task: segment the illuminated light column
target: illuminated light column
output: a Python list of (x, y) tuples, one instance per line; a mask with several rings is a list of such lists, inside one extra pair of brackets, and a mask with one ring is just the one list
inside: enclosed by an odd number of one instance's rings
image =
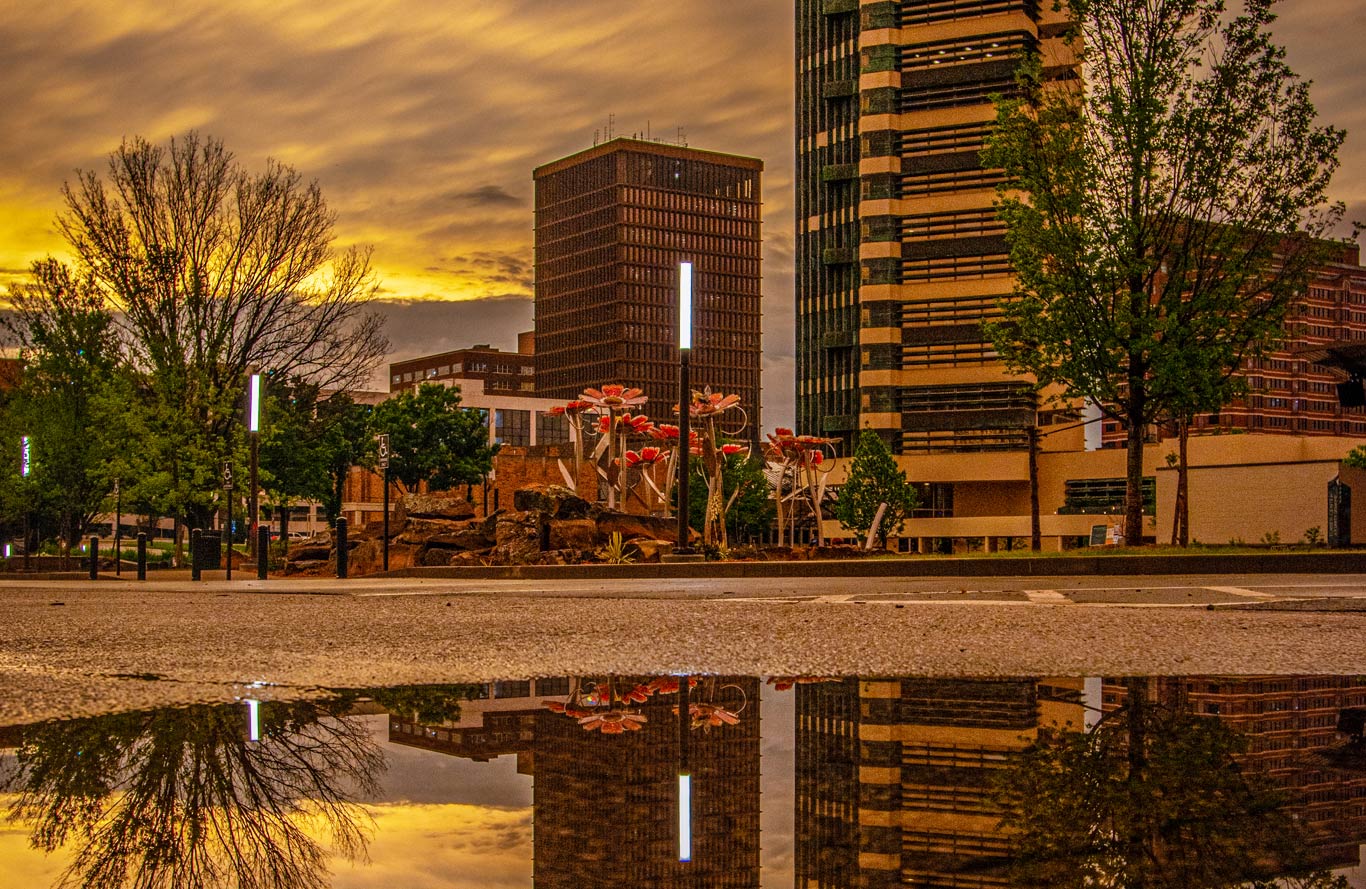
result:
[(249, 551), (255, 546), (258, 517), (259, 434), (260, 430), (261, 398), (261, 375), (253, 372), (250, 376), (248, 425), (250, 448), (249, 486), (248, 505), (248, 533), (247, 538)]
[(677, 542), (673, 552), (683, 555), (692, 555), (688, 520), (689, 502), (690, 414), (691, 394), (689, 376), (689, 362), (691, 346), (692, 322), (692, 262), (680, 262), (679, 267), (679, 431), (680, 435), (677, 485), (678, 495), (677, 522)]
[[(27, 497), (26, 495), (23, 525), (23, 569), (27, 572), (30, 568), (30, 515), (27, 506)], [(21, 439), (21, 478), (29, 477), (31, 470), (31, 443), (29, 435), (23, 435)]]

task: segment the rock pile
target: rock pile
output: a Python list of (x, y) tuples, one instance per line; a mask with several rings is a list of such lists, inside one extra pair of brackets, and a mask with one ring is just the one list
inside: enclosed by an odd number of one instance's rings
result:
[[(513, 510), (501, 510), (482, 518), (465, 498), (448, 494), (419, 494), (402, 496), (389, 523), (389, 568), (395, 570), (413, 566), (571, 564), (602, 561), (612, 533), (621, 532), (629, 558), (636, 562), (655, 562), (674, 545), (677, 527), (675, 518), (634, 515), (611, 511), (558, 486), (534, 486), (515, 492)], [(375, 521), (348, 533), (348, 573), (360, 575), (381, 571), (382, 559), (383, 521)], [(326, 574), (335, 568), (335, 543), (331, 534), (322, 534), (291, 546), (286, 565), (286, 574)]]

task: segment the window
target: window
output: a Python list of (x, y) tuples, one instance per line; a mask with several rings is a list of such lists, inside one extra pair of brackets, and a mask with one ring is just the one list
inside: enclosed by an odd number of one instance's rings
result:
[(531, 442), (530, 435), (530, 411), (498, 409), (495, 413), (495, 442), (515, 446), (529, 446)]
[(566, 443), (570, 440), (568, 419), (563, 415), (557, 415), (539, 411), (536, 415), (536, 444), (553, 444)]

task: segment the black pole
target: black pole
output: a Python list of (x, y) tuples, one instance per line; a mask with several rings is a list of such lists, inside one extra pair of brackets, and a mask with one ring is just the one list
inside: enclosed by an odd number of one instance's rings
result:
[(689, 555), (693, 553), (690, 543), (690, 537), (688, 517), (689, 497), (690, 417), (691, 396), (689, 374), (689, 360), (690, 348), (680, 348), (679, 389), (679, 430), (680, 434), (677, 487), (678, 493), (677, 516), (677, 542), (673, 552), (682, 555)]
[(387, 572), (389, 568), (389, 517), (390, 503), (389, 480), (389, 469), (386, 464), (383, 473), (383, 532), (382, 555), (382, 569)]
[(256, 538), (255, 530), (258, 525), (259, 516), (258, 499), (259, 438), (259, 432), (249, 432), (250, 449), (248, 506), (248, 534), (247, 538), (249, 547)]
[(91, 536), (90, 541), (89, 566), (89, 577), (92, 581), (98, 579), (98, 564), (99, 554), (98, 550), (99, 540), (98, 536)]
[(1041, 552), (1041, 528), (1039, 490), (1038, 456), (1039, 452), (1039, 430), (1037, 426), (1032, 426), (1027, 429), (1029, 446), (1028, 459), (1028, 470), (1030, 490), (1031, 530), (1031, 540), (1030, 547), (1032, 552)]
[(24, 516), (23, 528), (24, 538), (23, 546), (24, 550), (23, 555), (23, 571), (28, 572), (31, 566), (30, 557), (30, 519), (28, 511), (25, 511)]
[(147, 568), (147, 536), (145, 532), (140, 532), (137, 536), (137, 579), (140, 581), (145, 581)]
[(258, 561), (257, 572), (259, 580), (266, 580), (268, 576), (269, 530), (265, 525), (258, 525), (256, 539)]
[(222, 535), (224, 542), (224, 552), (226, 560), (226, 579), (230, 581), (232, 576), (232, 490), (226, 490), (226, 519)]
[(114, 538), (115, 572), (116, 576), (121, 575), (121, 488), (116, 489), (116, 516), (114, 530)]
[(339, 517), (336, 522), (336, 544), (337, 548), (336, 561), (336, 567), (337, 577), (343, 579), (347, 577), (348, 560), (347, 541), (347, 521), (345, 517)]
[(202, 533), (201, 529), (195, 528), (190, 532), (191, 546), (191, 559), (192, 581), (198, 581), (202, 579), (201, 552), (201, 543)]

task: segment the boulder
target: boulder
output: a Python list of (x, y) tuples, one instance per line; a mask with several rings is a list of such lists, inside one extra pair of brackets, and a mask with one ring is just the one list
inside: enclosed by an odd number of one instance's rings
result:
[(633, 559), (638, 562), (649, 563), (659, 563), (663, 554), (672, 552), (675, 543), (670, 540), (656, 540), (641, 538), (632, 541), (628, 549)]
[(602, 542), (598, 535), (598, 524), (590, 519), (559, 519), (550, 521), (550, 547), (555, 550), (566, 549), (585, 551), (596, 549)]
[(590, 516), (594, 505), (567, 488), (556, 485), (538, 485), (521, 488), (514, 493), (514, 509), (519, 512), (534, 512), (546, 514), (553, 519), (578, 519)]
[(290, 545), (288, 552), (288, 561), (292, 563), (309, 561), (326, 560), (332, 555), (332, 545), (330, 539), (317, 537), (313, 537), (302, 542)]
[(404, 494), (397, 503), (396, 517), (401, 520), (417, 518), (459, 520), (473, 518), (477, 513), (473, 504), (464, 497), (449, 493)]
[(464, 528), (454, 531), (434, 534), (426, 540), (427, 546), (431, 548), (440, 548), (454, 551), (459, 550), (475, 551), (488, 549), (495, 545), (496, 541), (494, 537), (483, 530), (481, 524), (474, 527)]
[(605, 540), (614, 532), (619, 532), (627, 540), (638, 538), (675, 541), (677, 537), (677, 518), (639, 515), (603, 510), (596, 518), (597, 529), (601, 538)]
[(424, 544), (436, 536), (450, 535), (469, 530), (472, 524), (477, 528), (479, 523), (472, 523), (466, 520), (422, 519), (414, 518), (406, 521), (406, 526), (402, 534), (398, 535), (396, 540), (403, 543), (419, 545)]
[(418, 560), (419, 564), (423, 566), (446, 566), (451, 564), (452, 558), (456, 554), (455, 550), (433, 548), (428, 548), (422, 552)]

